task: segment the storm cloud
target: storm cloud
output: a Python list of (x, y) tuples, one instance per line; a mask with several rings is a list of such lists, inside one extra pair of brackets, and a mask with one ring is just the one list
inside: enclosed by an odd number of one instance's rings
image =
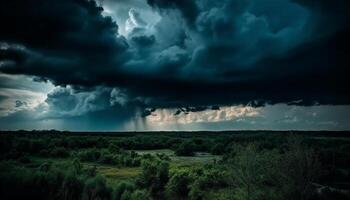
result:
[[(106, 88), (119, 88), (113, 92), (116, 100), (109, 100), (113, 89), (108, 89), (108, 94), (103, 103), (94, 102), (94, 97), (85, 97), (95, 103), (101, 105), (111, 101), (125, 104), (132, 99), (138, 99), (137, 105), (146, 108), (170, 108), (235, 105), (240, 104), (258, 106), (281, 103), (302, 105), (329, 104), (350, 105), (349, 77), (349, 18), (349, 3), (345, 0), (338, 1), (284, 0), (222, 0), (218, 1), (200, 0), (147, 0), (142, 4), (129, 1), (136, 8), (130, 9), (123, 26), (128, 26), (129, 31), (121, 31), (114, 14), (109, 10), (105, 13), (107, 0), (98, 5), (95, 1), (79, 0), (39, 0), (34, 3), (27, 0), (14, 0), (0, 2), (0, 22), (3, 28), (0, 34), (0, 72), (7, 74), (19, 74), (33, 76), (40, 81), (51, 81), (55, 86), (69, 87), (71, 91), (61, 91), (48, 95), (47, 103), (62, 110), (70, 109), (50, 99), (60, 97), (74, 105), (80, 101), (75, 98), (84, 92), (88, 93), (93, 89), (100, 88), (100, 96)], [(159, 15), (159, 20), (150, 23), (149, 18), (143, 16), (142, 6)], [(117, 92), (125, 90), (126, 96)], [(119, 4), (128, 4), (124, 1)]]

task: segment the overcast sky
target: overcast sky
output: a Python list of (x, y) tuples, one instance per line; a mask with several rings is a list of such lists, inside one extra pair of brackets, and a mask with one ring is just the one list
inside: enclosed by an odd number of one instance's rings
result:
[(215, 0), (102, 0), (98, 1), (76, 0), (41, 0), (33, 2), (24, 0), (0, 1), (0, 23), (2, 27), (0, 34), (0, 130), (30, 129), (87, 130), (121, 131), (126, 130), (248, 130), (264, 129), (283, 130), (350, 130), (350, 93), (349, 66), (350, 4), (348, 0)]

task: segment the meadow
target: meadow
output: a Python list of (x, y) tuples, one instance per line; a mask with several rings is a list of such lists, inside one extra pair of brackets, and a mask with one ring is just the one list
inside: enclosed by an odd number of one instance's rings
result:
[(100, 199), (110, 200), (179, 199), (203, 200), (220, 199), (256, 200), (265, 199), (306, 199), (350, 199), (350, 136), (348, 132), (287, 132), (265, 131), (207, 132), (145, 132), (89, 133), (46, 131), (24, 131), (10, 132), (2, 131), (0, 135), (0, 199)]

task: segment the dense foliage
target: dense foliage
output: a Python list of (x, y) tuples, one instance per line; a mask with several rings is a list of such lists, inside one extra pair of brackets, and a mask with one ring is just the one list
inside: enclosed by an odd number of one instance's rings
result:
[[(307, 134), (303, 133), (294, 134), (268, 133), (201, 133), (163, 133), (100, 135), (82, 135), (52, 132), (48, 133), (30, 132), (2, 132), (0, 136), (0, 199), (96, 199), (115, 200), (188, 199), (192, 200), (219, 199), (257, 200), (264, 199), (310, 200), (317, 199), (349, 199), (350, 167), (350, 138), (343, 135), (330, 137), (326, 137), (320, 133)], [(201, 154), (208, 155), (221, 155), (214, 159), (199, 163), (191, 162), (199, 158)], [(112, 174), (121, 170), (125, 170), (125, 175), (131, 178), (125, 178)], [(167, 154), (155, 151), (170, 148), (174, 154)], [(187, 158), (182, 164), (179, 159)], [(127, 175), (135, 170), (135, 175)]]

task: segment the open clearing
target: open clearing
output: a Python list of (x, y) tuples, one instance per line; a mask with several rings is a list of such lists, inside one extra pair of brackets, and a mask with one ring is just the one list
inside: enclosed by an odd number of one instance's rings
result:
[(209, 153), (201, 152), (197, 152), (196, 151), (195, 156), (176, 156), (174, 152), (175, 151), (173, 151), (169, 149), (162, 149), (158, 150), (136, 150), (135, 152), (142, 155), (145, 154), (153, 154), (151, 155), (158, 154), (164, 154), (170, 157), (171, 160), (173, 165), (182, 166), (188, 166), (202, 164), (210, 163), (221, 159), (221, 156), (213, 155)]
[[(156, 150), (136, 150), (135, 152), (141, 155), (150, 154), (154, 155), (157, 154), (164, 154), (170, 157), (171, 161), (171, 167), (190, 167), (196, 165), (200, 165), (214, 162), (220, 160), (222, 156), (218, 156), (203, 152), (196, 152), (194, 156), (176, 156), (173, 150), (167, 149), (160, 149)], [(89, 162), (83, 162), (82, 164), (86, 167), (96, 167), (97, 173), (101, 174), (106, 178), (109, 183), (114, 184), (116, 183), (115, 180), (121, 181), (125, 181), (134, 179), (141, 171), (141, 167), (119, 167), (111, 165), (102, 164)], [(65, 159), (59, 158), (50, 158), (32, 157), (32, 163), (26, 166), (32, 168), (37, 167), (46, 162), (50, 162), (57, 165), (62, 165), (73, 160), (70, 158)]]

